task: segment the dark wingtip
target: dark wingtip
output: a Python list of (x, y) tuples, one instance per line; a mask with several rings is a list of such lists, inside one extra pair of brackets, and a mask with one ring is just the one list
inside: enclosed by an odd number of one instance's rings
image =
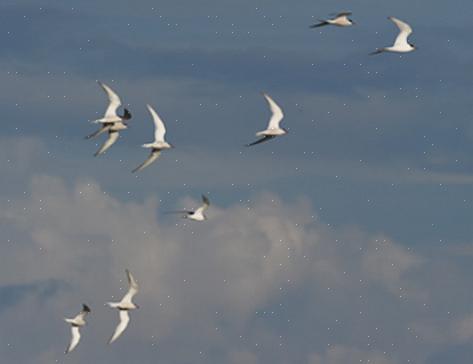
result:
[(91, 310), (89, 306), (85, 304), (81, 305), (83, 306), (83, 311), (87, 312), (91, 312)]

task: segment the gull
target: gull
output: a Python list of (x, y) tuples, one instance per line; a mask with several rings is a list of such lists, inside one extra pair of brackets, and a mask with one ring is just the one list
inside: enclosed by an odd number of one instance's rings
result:
[(324, 26), (328, 25), (332, 25), (342, 27), (347, 27), (352, 25), (356, 23), (347, 17), (353, 13), (349, 12), (341, 12), (337, 14), (333, 17), (333, 18), (325, 20), (320, 20), (320, 22), (316, 24), (311, 25), (310, 28), (315, 28)]
[(136, 281), (128, 269), (126, 272), (129, 284), (129, 288), (127, 292), (120, 302), (107, 302), (107, 305), (113, 308), (117, 308), (119, 311), (119, 317), (120, 321), (115, 330), (112, 336), (109, 341), (109, 344), (113, 343), (125, 330), (130, 320), (129, 316), (128, 311), (133, 310), (139, 308), (139, 306), (131, 301), (138, 291), (139, 287)]
[(369, 54), (373, 55), (378, 54), (385, 52), (405, 53), (410, 52), (415, 50), (417, 48), (413, 44), (409, 43), (407, 39), (412, 32), (410, 25), (394, 17), (388, 17), (389, 20), (393, 21), (400, 31), (398, 35), (395, 40), (393, 45), (389, 47), (380, 48)]
[(172, 145), (166, 142), (164, 138), (166, 131), (165, 125), (155, 110), (148, 104), (147, 107), (152, 117), (155, 127), (154, 142), (141, 145), (142, 147), (151, 149), (150, 155), (148, 157), (144, 162), (132, 171), (132, 173), (138, 172), (142, 170), (154, 162), (158, 158), (161, 153), (161, 150), (165, 149), (169, 149), (173, 147)]
[(271, 117), (269, 121), (267, 129), (256, 133), (256, 136), (262, 136), (262, 138), (252, 143), (246, 145), (247, 147), (254, 145), (264, 142), (278, 136), (286, 134), (288, 132), (285, 128), (280, 128), (279, 125), (284, 116), (283, 111), (269, 95), (263, 92), (263, 95), (267, 101), (269, 105), (270, 109), (272, 113)]
[(83, 304), (81, 312), (73, 318), (63, 318), (67, 323), (71, 324), (71, 340), (69, 345), (65, 352), (66, 354), (74, 350), (78, 344), (80, 340), (81, 335), (78, 329), (86, 324), (85, 317), (91, 310), (86, 304)]
[(203, 205), (202, 205), (194, 211), (186, 210), (174, 211), (168, 212), (171, 213), (176, 213), (183, 214), (183, 217), (186, 218), (197, 221), (202, 221), (207, 220), (207, 216), (203, 212), (210, 206), (210, 202), (208, 198), (204, 195), (202, 195), (202, 197)]
[(108, 86), (98, 80), (98, 82), (107, 95), (109, 102), (108, 106), (103, 117), (92, 122), (96, 124), (101, 124), (100, 129), (86, 137), (86, 139), (94, 138), (108, 131), (108, 138), (94, 155), (95, 156), (101, 155), (117, 141), (119, 136), (119, 131), (124, 130), (128, 128), (126, 121), (131, 119), (132, 115), (125, 107), (123, 115), (118, 115), (117, 110), (121, 105), (121, 101), (118, 95)]

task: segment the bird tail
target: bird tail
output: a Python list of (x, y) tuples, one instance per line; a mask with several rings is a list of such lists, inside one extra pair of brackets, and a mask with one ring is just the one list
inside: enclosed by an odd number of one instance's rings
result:
[(118, 308), (120, 304), (121, 303), (115, 302), (108, 302), (106, 303), (109, 307), (114, 308)]

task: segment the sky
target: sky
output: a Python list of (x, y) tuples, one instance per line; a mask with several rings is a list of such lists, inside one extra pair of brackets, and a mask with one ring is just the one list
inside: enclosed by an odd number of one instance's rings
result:
[[(39, 1), (5, 0), (0, 5), (0, 104), (3, 122), (0, 131), (0, 167), (3, 173), (0, 194), (0, 355), (6, 363), (51, 363), (288, 364), (405, 363), (432, 364), (469, 362), (473, 354), (473, 162), (472, 85), (473, 53), (471, 42), (473, 6), (470, 1), (295, 1), (268, 0), (212, 1), (43, 0)], [(103, 115), (107, 101), (96, 80), (110, 84), (134, 116), (116, 144), (101, 157), (92, 156), (104, 140), (83, 140), (97, 127), (89, 122)], [(130, 326), (114, 344), (107, 345), (119, 316), (104, 303), (121, 297), (127, 289), (125, 269), (130, 269), (141, 286), (135, 300), (141, 307), (131, 313)], [(141, 144), (153, 141), (153, 124), (145, 106), (149, 102), (167, 123), (166, 139), (175, 146), (138, 175), (130, 172), (149, 155)], [(284, 110), (287, 135), (246, 149), (271, 117), (262, 92), (270, 94)], [(386, 17), (395, 16), (411, 24), (414, 30), (409, 40), (419, 49), (409, 54), (367, 55), (377, 48), (390, 45), (398, 31)], [(65, 356), (71, 332), (62, 318), (75, 316), (84, 302), (92, 308), (77, 349)], [(196, 223), (165, 212), (198, 207), (202, 193), (211, 199), (207, 222)], [(309, 29), (311, 25), (335, 12), (352, 10), (355, 27)]]

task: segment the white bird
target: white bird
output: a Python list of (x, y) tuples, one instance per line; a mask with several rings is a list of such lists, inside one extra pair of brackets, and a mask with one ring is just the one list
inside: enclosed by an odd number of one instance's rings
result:
[(125, 107), (123, 115), (118, 115), (117, 110), (121, 105), (121, 101), (118, 95), (108, 86), (102, 82), (98, 81), (99, 84), (106, 93), (109, 101), (109, 104), (104, 115), (101, 119), (94, 120), (92, 123), (101, 124), (101, 128), (95, 132), (87, 136), (86, 139), (94, 138), (106, 132), (109, 134), (107, 139), (104, 143), (94, 155), (97, 156), (104, 153), (108, 149), (118, 140), (119, 135), (119, 131), (124, 130), (128, 128), (126, 121), (131, 119), (131, 114)]
[(117, 308), (119, 311), (119, 318), (120, 320), (112, 336), (109, 341), (109, 344), (113, 343), (125, 330), (130, 320), (129, 316), (128, 311), (133, 310), (139, 308), (139, 306), (131, 301), (135, 295), (136, 295), (139, 289), (138, 285), (136, 281), (128, 269), (126, 272), (129, 284), (129, 288), (127, 292), (120, 302), (107, 302), (107, 305), (112, 308)]
[(207, 216), (203, 212), (210, 206), (210, 202), (208, 198), (204, 195), (202, 195), (202, 198), (203, 204), (198, 208), (194, 211), (187, 210), (173, 211), (168, 212), (170, 213), (174, 213), (183, 214), (183, 217), (186, 218), (197, 221), (202, 221), (207, 220)]
[(98, 80), (99, 85), (100, 85), (107, 95), (109, 102), (109, 104), (105, 112), (104, 116), (100, 119), (93, 121), (95, 123), (110, 123), (121, 122), (125, 120), (129, 120), (131, 118), (131, 114), (129, 112), (125, 107), (123, 116), (117, 115), (117, 109), (122, 105), (120, 97), (107, 85), (99, 81)]
[(81, 312), (73, 318), (64, 318), (65, 321), (71, 325), (71, 340), (69, 345), (65, 352), (66, 354), (74, 350), (78, 344), (80, 340), (81, 335), (80, 334), (79, 328), (86, 324), (85, 317), (91, 310), (87, 305), (83, 304)]
[(269, 105), (270, 109), (272, 113), (271, 117), (269, 121), (267, 129), (256, 133), (256, 136), (262, 136), (262, 138), (252, 143), (245, 145), (250, 146), (258, 144), (264, 142), (273, 138), (277, 136), (281, 136), (282, 135), (287, 134), (287, 130), (279, 127), (279, 125), (284, 116), (283, 111), (269, 95), (265, 93), (263, 95), (267, 101)]
[(142, 147), (151, 149), (150, 155), (148, 157), (144, 162), (132, 171), (132, 173), (138, 172), (142, 170), (154, 162), (158, 158), (161, 153), (161, 150), (173, 148), (172, 145), (165, 141), (166, 128), (163, 122), (155, 110), (148, 104), (147, 107), (152, 117), (154, 124), (155, 128), (154, 137), (154, 142), (141, 145)]
[(319, 23), (311, 25), (310, 28), (315, 28), (324, 26), (328, 25), (332, 25), (340, 27), (347, 27), (352, 25), (356, 23), (347, 17), (353, 13), (349, 12), (342, 12), (337, 14), (333, 17), (334, 18), (323, 20), (319, 20)]
[(413, 51), (416, 49), (416, 46), (408, 42), (408, 36), (412, 33), (412, 29), (410, 25), (394, 17), (388, 17), (388, 19), (394, 22), (399, 29), (399, 33), (395, 40), (393, 45), (389, 47), (380, 48), (370, 54), (372, 55), (381, 53), (386, 52), (405, 53)]

